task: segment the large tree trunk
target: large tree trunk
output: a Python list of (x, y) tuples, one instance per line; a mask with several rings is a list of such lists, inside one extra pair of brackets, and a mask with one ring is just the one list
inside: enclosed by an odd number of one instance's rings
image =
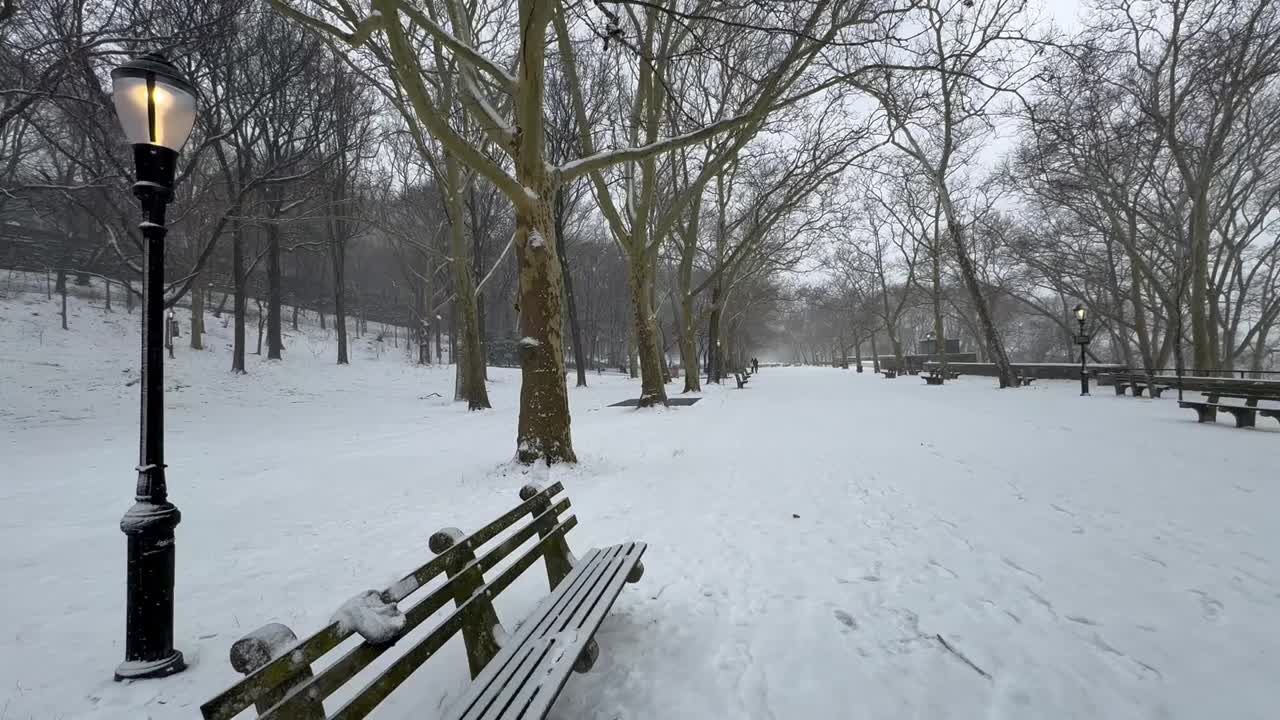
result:
[(680, 348), (682, 365), (684, 366), (684, 393), (701, 391), (699, 362), (694, 330), (694, 298), (681, 289), (682, 299), (679, 310), (678, 340)]
[(652, 305), (652, 286), (654, 279), (654, 266), (647, 257), (631, 257), (629, 264), (629, 283), (631, 294), (632, 318), (641, 373), (641, 394), (638, 407), (647, 407), (655, 405), (667, 405), (668, 400), (665, 392), (657, 330)]
[(974, 306), (979, 322), (979, 327), (986, 340), (985, 344), (991, 361), (995, 365), (1001, 388), (1016, 387), (1017, 381), (1001, 339), (991, 317), (989, 306), (978, 281), (974, 267), (964, 243), (961, 225), (947, 209), (947, 224), (962, 277)]
[(268, 303), (266, 323), (268, 352), (268, 359), (282, 359), (282, 324), (281, 307), (282, 299), (280, 253), (280, 227), (273, 222), (267, 225), (268, 246), (267, 269), (268, 291)]
[(690, 238), (682, 238), (681, 247), (681, 255), (677, 275), (678, 293), (680, 299), (676, 329), (681, 355), (681, 359), (685, 372), (684, 393), (701, 392), (700, 373), (695, 335), (695, 298), (692, 293), (693, 287), (692, 274), (696, 245), (692, 238), (696, 238), (698, 212), (694, 212), (690, 222)]
[(233, 352), (232, 373), (246, 373), (245, 364), (245, 316), (247, 311), (246, 294), (246, 279), (244, 275), (243, 240), (243, 229), (237, 224), (233, 234), (233, 252), (232, 271), (234, 295), (233, 316), (234, 329), (233, 334)]
[(418, 280), (414, 287), (414, 309), (415, 323), (413, 337), (417, 344), (417, 363), (421, 365), (430, 364), (430, 326), (434, 323), (427, 319), (427, 300), (423, 280)]
[(192, 286), (190, 314), (189, 345), (192, 350), (203, 350), (202, 337), (204, 330), (203, 317), (205, 300), (208, 294), (200, 290), (201, 285), (198, 276)]
[(65, 267), (60, 265), (57, 276), (57, 291), (60, 296), (60, 303), (61, 329), (68, 330), (67, 313), (67, 276)]
[(630, 378), (635, 379), (639, 377), (639, 355), (637, 350), (636, 333), (636, 329), (634, 321), (627, 324), (627, 370)]
[(529, 206), (517, 207), (516, 248), (519, 273), (519, 314), (521, 338), (519, 348), (522, 372), (521, 401), (517, 440), (517, 457), (520, 462), (576, 462), (570, 431), (570, 416), (564, 371), (561, 308), (562, 276), (558, 258), (552, 213), (553, 190), (548, 187), (539, 153), (537, 168), (524, 165), (521, 179), (524, 186), (537, 188), (539, 201)]
[(345, 241), (336, 237), (331, 237), (330, 248), (330, 255), (333, 273), (333, 288), (335, 305), (334, 326), (337, 337), (337, 365), (349, 364), (347, 334), (345, 299)]
[(711, 309), (708, 328), (708, 363), (707, 367), (708, 383), (720, 383), (722, 376), (722, 349), (720, 345), (720, 331), (722, 310), (721, 303), (722, 291), (718, 281), (712, 288)]
[(556, 236), (559, 243), (558, 255), (564, 286), (565, 309), (568, 315), (568, 322), (575, 362), (577, 380), (576, 387), (587, 387), (586, 372), (586, 353), (582, 343), (582, 337), (574, 290), (564, 238), (567, 211), (565, 207), (564, 188), (560, 187), (556, 192), (555, 212)]
[(471, 251), (466, 242), (465, 229), (462, 177), (457, 160), (451, 153), (445, 153), (446, 185), (444, 189), (450, 224), (451, 258), (455, 295), (455, 303), (460, 315), (462, 336), (460, 340), (461, 353), (458, 365), (462, 386), (460, 396), (467, 398), (469, 411), (491, 408), (485, 383), (484, 349), (481, 343), (475, 290), (470, 265)]
[(1252, 377), (1257, 378), (1262, 378), (1261, 372), (1264, 368), (1264, 363), (1268, 353), (1267, 340), (1271, 326), (1270, 322), (1262, 325), (1260, 330), (1256, 334), (1255, 343), (1251, 354), (1250, 367)]
[(934, 232), (930, 249), (931, 264), (932, 303), (935, 344), (935, 352), (940, 369), (945, 372), (947, 368), (947, 356), (944, 324), (942, 310), (941, 265), (942, 244), (939, 235), (940, 207), (935, 204), (934, 223)]
[(881, 372), (880, 367), (879, 356), (876, 342), (875, 331), (871, 331), (870, 338), (873, 361), (873, 372), (877, 374)]
[(1209, 315), (1208, 299), (1207, 295), (1209, 280), (1208, 270), (1209, 214), (1207, 191), (1201, 191), (1194, 196), (1190, 222), (1190, 233), (1191, 251), (1190, 306), (1193, 353), (1193, 371), (1201, 372), (1217, 369), (1217, 349)]

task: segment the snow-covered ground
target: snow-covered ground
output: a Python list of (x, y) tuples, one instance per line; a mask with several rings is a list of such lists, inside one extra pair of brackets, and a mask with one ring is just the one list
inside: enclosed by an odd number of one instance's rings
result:
[[(517, 502), (516, 490), (530, 480), (562, 479), (582, 523), (569, 537), (574, 550), (631, 539), (649, 542), (644, 579), (625, 589), (599, 636), (602, 657), (591, 673), (571, 678), (552, 716), (564, 719), (735, 718), (1275, 718), (1280, 657), (1279, 425), (1261, 418), (1258, 430), (1200, 426), (1171, 400), (1079, 396), (1071, 381), (998, 392), (989, 378), (966, 378), (942, 387), (832, 369), (766, 368), (742, 391), (714, 388), (694, 407), (640, 412), (605, 406), (638, 393), (635, 381), (607, 374), (570, 393), (579, 467), (525, 470), (512, 465), (519, 373), (492, 370), (494, 411), (470, 414), (452, 402), (452, 368), (416, 368), (397, 350), (361, 337), (349, 367), (334, 366), (332, 340), (313, 325), (289, 336), (285, 362), (269, 363), (251, 355), (248, 376), (229, 374), (228, 332), (210, 317), (210, 351), (180, 349), (167, 368), (169, 484), (184, 517), (177, 531), (176, 643), (192, 667), (174, 678), (121, 684), (110, 679), (123, 654), (125, 539), (117, 527), (135, 483), (137, 386), (126, 387), (137, 361), (136, 317), (73, 298), (70, 332), (57, 327), (56, 302), (0, 283), (0, 600), (7, 630), (0, 634), (0, 720), (193, 718), (200, 703), (237, 679), (226, 653), (238, 636), (272, 619), (310, 633), (354, 593), (387, 584), (429, 556), (427, 537), (443, 525), (474, 529)], [(433, 718), (468, 682), (457, 639), (382, 707), (376, 717)], [(519, 582), (497, 607), (510, 628), (544, 588)]]

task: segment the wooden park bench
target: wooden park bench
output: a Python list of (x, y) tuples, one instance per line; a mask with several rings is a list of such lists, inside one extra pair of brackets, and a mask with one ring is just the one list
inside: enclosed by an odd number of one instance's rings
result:
[(897, 375), (897, 371), (893, 369), (883, 369), (882, 373), (885, 379), (894, 379)]
[(1023, 386), (1029, 386), (1033, 384), (1036, 378), (1035, 375), (1028, 372), (1016, 372), (1017, 385), (1020, 387)]
[[(379, 593), (368, 591), (372, 602), (403, 608), (403, 625), (390, 639), (370, 640), (336, 620), (300, 642), (289, 627), (271, 623), (238, 640), (230, 649), (232, 667), (247, 676), (200, 707), (205, 720), (229, 720), (253, 705), (252, 718), (284, 720), (363, 719), (450, 639), (461, 633), (473, 682), (443, 716), (452, 720), (545, 718), (572, 671), (589, 671), (600, 651), (593, 637), (625, 584), (637, 582), (643, 574), (642, 556), (647, 545), (635, 542), (591, 550), (578, 560), (570, 552), (564, 535), (578, 523), (575, 515), (560, 516), (570, 508), (568, 497), (552, 500), (564, 488), (558, 482), (544, 489), (529, 484), (520, 490), (521, 504), (469, 535), (450, 527), (433, 534), (428, 545), (437, 556)], [(512, 632), (502, 629), (492, 600), (542, 557), (552, 590)], [(452, 602), (456, 606), (405, 647), (396, 644)], [(340, 691), (345, 703), (327, 712), (323, 700)], [(498, 572), (490, 573), (533, 538), (534, 543)], [(370, 665), (396, 647), (395, 660)], [(352, 682), (365, 669), (376, 671)], [(507, 534), (523, 517), (528, 520)]]
[[(1261, 401), (1280, 403), (1280, 393), (1273, 390), (1247, 388), (1233, 389), (1225, 387), (1203, 392), (1205, 399), (1201, 401), (1179, 401), (1179, 407), (1193, 409), (1197, 412), (1198, 422), (1203, 423), (1216, 422), (1218, 411), (1224, 411), (1233, 415), (1236, 427), (1256, 427), (1256, 416), (1271, 417), (1280, 421), (1280, 407), (1258, 407)], [(1244, 405), (1226, 404), (1219, 401), (1228, 399), (1244, 400)]]
[(743, 371), (735, 370), (734, 373), (736, 383), (738, 389), (742, 389), (748, 382), (751, 374), (747, 371)]
[(1163, 391), (1176, 386), (1176, 379), (1137, 373), (1117, 373), (1113, 375), (1115, 392), (1118, 397), (1125, 394), (1126, 389), (1131, 389), (1132, 397), (1142, 397), (1145, 390), (1149, 391), (1152, 398), (1160, 398)]
[(922, 376), (927, 385), (943, 385), (946, 378), (946, 376), (941, 369), (935, 368)]

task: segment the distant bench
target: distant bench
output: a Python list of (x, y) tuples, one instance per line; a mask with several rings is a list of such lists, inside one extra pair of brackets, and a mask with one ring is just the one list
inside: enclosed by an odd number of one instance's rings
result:
[[(461, 632), (473, 682), (442, 716), (451, 720), (508, 720), (545, 717), (572, 672), (587, 672), (598, 658), (599, 648), (593, 637), (625, 584), (640, 580), (645, 544), (633, 542), (591, 551), (575, 560), (563, 536), (578, 523), (575, 515), (559, 518), (571, 506), (568, 499), (551, 500), (564, 488), (557, 482), (545, 489), (529, 484), (520, 490), (522, 503), (469, 536), (452, 527), (433, 534), (428, 545), (438, 555), (380, 593), (366, 593), (372, 603), (396, 606), (443, 576), (444, 580), (402, 612), (403, 625), (393, 637), (344, 645), (357, 631), (336, 621), (300, 642), (288, 626), (271, 623), (238, 640), (231, 648), (231, 665), (248, 676), (200, 707), (204, 720), (230, 720), (252, 705), (260, 720), (307, 720), (364, 718), (449, 640)], [(492, 600), (542, 557), (552, 592), (510, 633), (499, 623)], [(452, 601), (457, 607), (439, 622), (366, 681), (363, 670)], [(526, 551), (487, 581), (484, 576), (536, 534), (538, 540)], [(345, 687), (347, 702), (328, 715), (322, 701)], [(526, 516), (529, 520), (480, 555), (481, 549)]]
[[(1272, 402), (1280, 404), (1280, 391), (1245, 387), (1237, 388), (1226, 387), (1203, 392), (1205, 399), (1201, 401), (1179, 401), (1179, 408), (1193, 409), (1197, 412), (1198, 422), (1203, 423), (1216, 422), (1218, 411), (1230, 413), (1234, 417), (1236, 427), (1256, 427), (1256, 416), (1271, 417), (1280, 421), (1280, 407), (1260, 407), (1259, 402)], [(1221, 403), (1222, 399), (1244, 400), (1244, 405)]]
[(1176, 379), (1165, 376), (1158, 376), (1136, 373), (1113, 373), (1115, 394), (1119, 396), (1125, 395), (1126, 389), (1131, 389), (1132, 397), (1141, 397), (1145, 391), (1149, 391), (1152, 398), (1160, 398), (1164, 390), (1175, 387), (1177, 383)]
[(927, 373), (922, 376), (928, 385), (940, 385), (944, 384), (944, 380), (955, 380), (959, 378), (960, 373), (949, 369), (945, 370), (941, 368), (931, 368)]
[(745, 369), (741, 370), (734, 370), (735, 381), (738, 389), (742, 389), (748, 382), (752, 374), (750, 370)]

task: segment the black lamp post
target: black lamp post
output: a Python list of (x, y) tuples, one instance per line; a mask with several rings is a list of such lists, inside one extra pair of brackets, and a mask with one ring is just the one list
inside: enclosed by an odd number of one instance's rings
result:
[(1079, 333), (1076, 339), (1081, 348), (1080, 360), (1081, 364), (1080, 376), (1081, 380), (1081, 396), (1089, 396), (1089, 388), (1087, 368), (1087, 349), (1090, 339), (1085, 329), (1087, 312), (1085, 307), (1080, 303), (1074, 308), (1074, 312), (1079, 324)]
[(115, 680), (158, 677), (180, 672), (185, 666), (183, 655), (173, 647), (174, 530), (181, 517), (177, 508), (168, 501), (163, 458), (163, 350), (166, 320), (163, 306), (165, 207), (171, 198), (177, 157), (194, 124), (196, 91), (179, 70), (160, 55), (145, 54), (111, 71), (114, 104), (124, 134), (133, 147), (137, 176), (133, 189), (146, 218), (140, 225), (144, 240), (140, 445), (135, 504), (125, 513), (120, 525), (127, 538), (127, 606), (125, 660), (115, 670)]

